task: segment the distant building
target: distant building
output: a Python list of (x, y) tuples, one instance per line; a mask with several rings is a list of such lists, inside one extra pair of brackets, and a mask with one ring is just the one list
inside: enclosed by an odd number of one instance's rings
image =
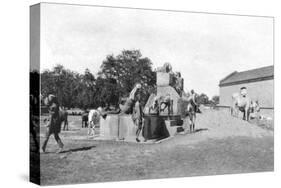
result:
[(269, 66), (250, 70), (241, 72), (236, 71), (230, 74), (220, 81), (219, 85), (220, 89), (220, 106), (230, 106), (232, 102), (231, 98), (232, 94), (239, 91), (241, 87), (246, 87), (248, 95), (254, 100), (258, 100), (261, 107), (266, 108), (274, 109), (274, 66)]

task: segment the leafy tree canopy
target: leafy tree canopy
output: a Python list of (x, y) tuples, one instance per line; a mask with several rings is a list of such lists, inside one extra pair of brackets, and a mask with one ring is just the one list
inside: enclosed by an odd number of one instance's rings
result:
[(61, 65), (57, 65), (51, 70), (46, 70), (41, 73), (41, 92), (43, 96), (51, 93), (57, 95), (60, 103), (64, 106), (69, 108), (74, 107), (85, 108), (95, 108), (99, 106), (113, 105), (117, 106), (121, 97), (127, 97), (136, 83), (141, 83), (143, 87), (141, 94), (142, 94), (142, 101), (144, 104), (150, 94), (154, 89), (156, 84), (156, 76), (152, 69), (152, 63), (148, 57), (142, 57), (140, 50), (123, 50), (118, 56), (108, 55), (102, 63), (101, 68), (96, 78), (89, 69), (85, 69), (83, 75), (65, 68)]

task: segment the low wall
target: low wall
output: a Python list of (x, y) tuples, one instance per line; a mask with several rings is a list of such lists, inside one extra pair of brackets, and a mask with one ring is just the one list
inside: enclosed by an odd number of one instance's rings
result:
[[(260, 110), (259, 115), (261, 115), (267, 117), (274, 118), (274, 108), (265, 108), (261, 107)], [(228, 106), (216, 106), (215, 109), (217, 109), (221, 111), (229, 112), (230, 114), (230, 107)], [(240, 114), (242, 114), (241, 112)]]
[[(137, 128), (134, 123), (130, 115), (107, 114), (106, 119), (101, 118), (100, 125), (100, 138), (103, 140), (115, 140), (136, 141), (136, 130)], [(145, 116), (143, 132), (139, 135), (141, 140), (148, 139), (161, 139), (166, 138), (170, 136), (174, 136), (176, 133), (178, 128), (182, 126), (182, 121), (180, 116), (175, 116), (170, 119), (168, 117), (162, 116), (153, 119), (154, 116)]]
[(118, 137), (118, 123), (119, 119), (118, 115), (107, 115), (106, 119), (101, 118), (100, 123), (100, 136), (105, 139), (117, 139)]
[(120, 115), (119, 118), (119, 129), (118, 139), (123, 140), (135, 140), (136, 138), (136, 130), (137, 128), (134, 123), (132, 119), (131, 115)]
[(136, 126), (135, 126), (131, 117), (131, 115), (122, 115), (114, 114), (110, 114), (108, 115), (107, 115), (106, 119), (101, 118), (100, 127), (100, 137), (102, 137), (104, 139), (112, 140), (116, 139), (121, 140), (135, 140), (136, 136)]

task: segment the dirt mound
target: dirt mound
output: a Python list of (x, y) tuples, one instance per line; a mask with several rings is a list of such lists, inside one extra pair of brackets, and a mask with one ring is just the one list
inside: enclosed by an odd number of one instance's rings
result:
[(220, 111), (211, 110), (207, 111), (203, 111), (205, 112), (203, 114), (199, 114), (197, 119), (196, 124), (197, 129), (207, 129), (210, 131), (204, 132), (205, 136), (216, 138), (220, 138), (238, 136), (257, 137), (270, 136), (274, 135), (272, 131), (263, 129), (254, 124), (252, 124), (248, 122), (238, 118), (233, 117), (228, 113), (224, 111)]

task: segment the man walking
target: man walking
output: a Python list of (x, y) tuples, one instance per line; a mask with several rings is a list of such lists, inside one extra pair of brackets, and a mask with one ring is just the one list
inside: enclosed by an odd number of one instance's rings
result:
[(61, 119), (59, 113), (59, 104), (56, 96), (51, 94), (46, 98), (45, 103), (48, 107), (49, 113), (49, 119), (46, 128), (45, 139), (43, 143), (42, 150), (44, 152), (46, 151), (46, 147), (50, 136), (53, 134), (56, 141), (58, 143), (59, 149), (57, 152), (58, 153), (62, 152), (63, 146), (63, 144), (59, 136), (59, 134), (61, 130)]

